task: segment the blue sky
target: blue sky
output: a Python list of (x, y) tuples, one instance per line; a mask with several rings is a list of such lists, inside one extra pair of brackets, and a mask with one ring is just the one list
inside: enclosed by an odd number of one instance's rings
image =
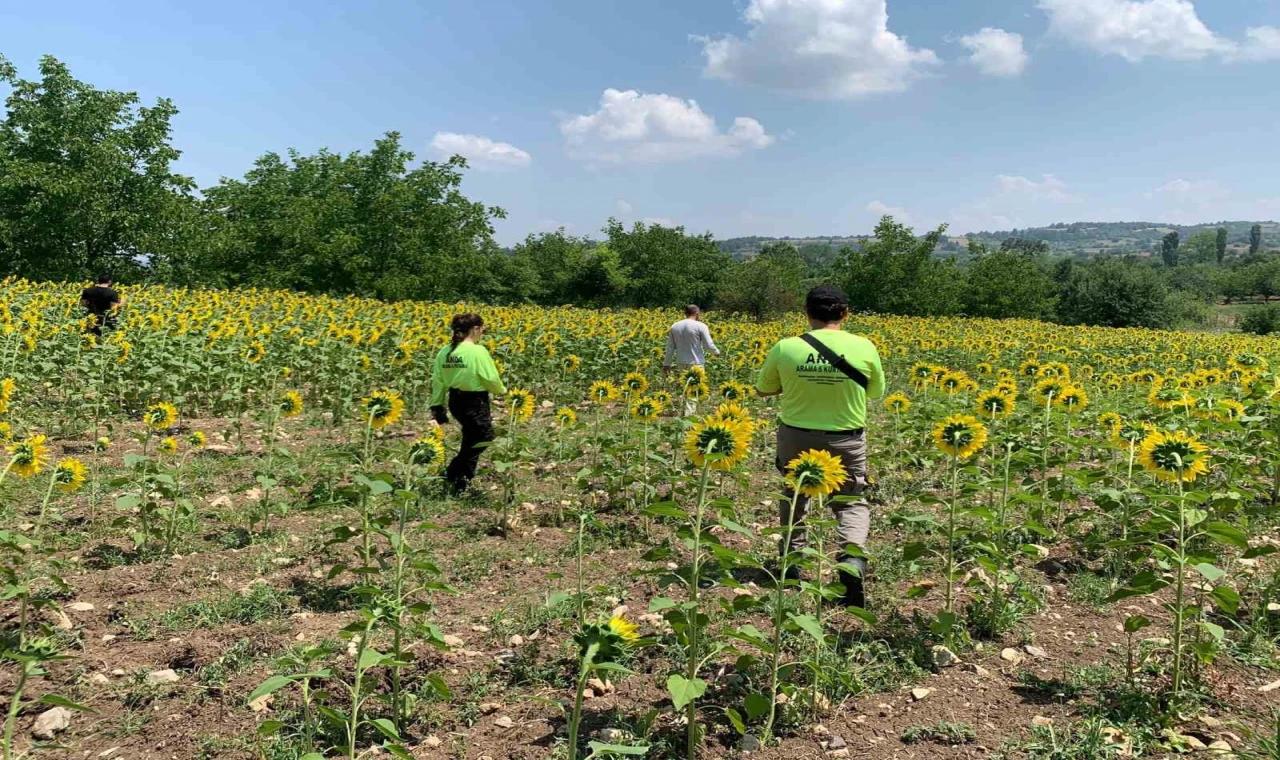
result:
[(33, 78), (40, 54), (53, 54), (94, 85), (173, 99), (180, 110), (174, 140), (184, 154), (179, 168), (206, 187), (222, 176), (241, 176), (265, 150), (360, 150), (391, 129), (422, 159), (460, 150), (474, 162), (463, 187), (474, 198), (508, 209), (497, 235), (504, 244), (560, 225), (577, 234), (596, 234), (607, 218), (662, 220), (718, 236), (859, 234), (869, 231), (882, 212), (892, 211), (920, 228), (947, 221), (954, 233), (1079, 220), (1201, 221), (1280, 218), (1280, 132), (1274, 83), (1280, 74), (1280, 4), (1270, 0), (953, 0), (946, 2), (881, 0), (510, 0), (339, 2), (71, 2), (0, 2), (0, 52)]

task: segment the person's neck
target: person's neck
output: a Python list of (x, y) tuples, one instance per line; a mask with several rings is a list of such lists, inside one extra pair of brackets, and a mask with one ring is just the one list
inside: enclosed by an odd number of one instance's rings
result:
[(811, 330), (842, 330), (842, 321), (830, 322), (823, 322), (815, 320), (810, 320)]

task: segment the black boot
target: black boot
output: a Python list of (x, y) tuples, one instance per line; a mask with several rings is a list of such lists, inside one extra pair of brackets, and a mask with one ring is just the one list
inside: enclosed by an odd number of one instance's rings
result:
[(865, 558), (843, 558), (842, 564), (850, 565), (858, 569), (860, 573), (856, 574), (843, 570), (838, 571), (838, 580), (844, 587), (842, 602), (845, 607), (857, 607), (865, 610), (866, 604), (863, 576), (866, 574), (867, 562)]

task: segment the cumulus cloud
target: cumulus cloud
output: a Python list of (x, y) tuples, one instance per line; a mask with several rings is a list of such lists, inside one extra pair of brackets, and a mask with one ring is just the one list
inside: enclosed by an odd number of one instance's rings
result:
[(619, 213), (625, 215), (630, 215), (633, 211), (633, 206), (625, 200), (620, 199), (616, 201), (616, 208)]
[(887, 0), (751, 0), (742, 17), (749, 28), (745, 36), (699, 37), (705, 59), (704, 76), (820, 99), (843, 99), (903, 91), (940, 60), (932, 50), (911, 47), (904, 38), (888, 30)]
[(1075, 196), (1069, 193), (1065, 183), (1051, 174), (1044, 174), (1042, 180), (1037, 182), (1022, 176), (998, 175), (997, 180), (1001, 194), (1006, 195), (1014, 195), (1060, 203), (1078, 200)]
[(1049, 15), (1051, 31), (1067, 39), (1105, 54), (1117, 55), (1133, 63), (1151, 57), (1178, 60), (1200, 60), (1217, 55), (1225, 60), (1267, 60), (1280, 58), (1280, 28), (1265, 26), (1249, 28), (1243, 41), (1231, 40), (1211, 30), (1199, 17), (1194, 3), (1189, 0), (1039, 0), (1038, 6)]
[(1030, 57), (1023, 47), (1023, 39), (1021, 35), (996, 28), (986, 27), (979, 31), (961, 38), (960, 43), (971, 52), (969, 60), (983, 74), (996, 77), (1014, 77), (1020, 75), (1025, 69)]
[(622, 91), (610, 88), (602, 93), (599, 110), (589, 114), (570, 116), (561, 120), (560, 127), (570, 157), (594, 163), (645, 163), (676, 161), (708, 156), (729, 157), (769, 146), (776, 141), (756, 119), (738, 116), (727, 131), (720, 131), (713, 117), (703, 111), (696, 102), (664, 94), (643, 94), (635, 90)]
[(905, 208), (891, 206), (878, 200), (874, 200), (866, 205), (866, 210), (874, 214), (878, 217), (886, 215), (892, 216), (898, 221), (908, 225), (911, 221), (911, 215)]
[(1215, 180), (1190, 180), (1178, 178), (1163, 184), (1147, 194), (1147, 198), (1165, 198), (1210, 200), (1219, 199), (1226, 196), (1227, 192), (1224, 186)]
[(446, 132), (437, 132), (431, 142), (431, 148), (444, 158), (460, 155), (466, 158), (470, 164), (479, 168), (519, 168), (528, 166), (531, 162), (530, 154), (508, 143), (498, 142), (484, 136)]

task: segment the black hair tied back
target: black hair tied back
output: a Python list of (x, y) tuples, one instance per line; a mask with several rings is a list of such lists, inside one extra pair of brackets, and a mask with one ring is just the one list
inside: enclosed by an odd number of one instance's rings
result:
[(474, 328), (484, 325), (483, 319), (477, 313), (462, 313), (453, 317), (451, 324), (452, 333), (450, 355), (462, 343)]

